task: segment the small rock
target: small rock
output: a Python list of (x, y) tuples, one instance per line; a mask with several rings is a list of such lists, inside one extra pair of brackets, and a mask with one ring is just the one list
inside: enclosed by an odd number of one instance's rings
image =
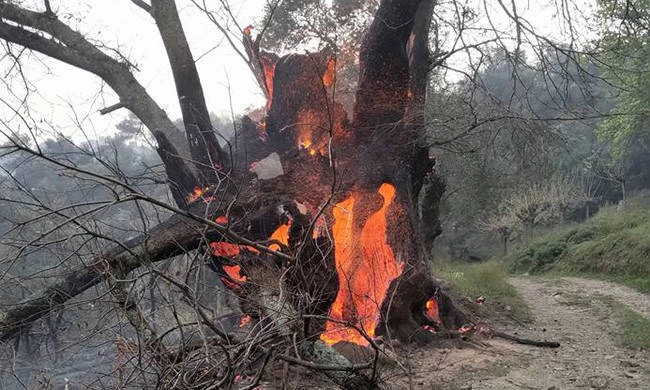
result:
[(609, 378), (605, 376), (594, 376), (589, 378), (589, 384), (592, 388), (599, 389), (603, 389), (607, 387), (609, 383)]
[(470, 384), (466, 385), (465, 385), (461, 387), (460, 386), (460, 390), (472, 390), (472, 385)]
[(637, 375), (636, 375), (631, 372), (624, 372), (623, 375), (624, 376), (627, 378), (632, 379), (636, 379), (637, 377)]

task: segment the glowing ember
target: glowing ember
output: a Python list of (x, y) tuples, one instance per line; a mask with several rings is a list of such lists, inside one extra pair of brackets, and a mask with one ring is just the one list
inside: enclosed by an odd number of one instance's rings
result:
[(425, 307), (425, 313), (428, 318), (438, 324), (442, 323), (439, 317), (439, 311), (438, 304), (436, 299), (432, 297), (426, 302)]
[(311, 144), (311, 140), (307, 139), (303, 140), (300, 140), (299, 143), (299, 147), (305, 149), (306, 149), (310, 148)]
[(252, 318), (251, 317), (250, 315), (245, 315), (241, 317), (239, 325), (239, 328), (243, 328), (244, 327), (250, 323)]
[(424, 327), (423, 325), (423, 329), (432, 333), (437, 333), (434, 327), (429, 325), (425, 325)]
[(269, 59), (264, 56), (261, 56), (260, 59), (262, 63), (264, 73), (264, 77), (267, 90), (268, 93), (267, 110), (269, 110), (271, 106), (273, 94), (273, 81), (275, 70), (275, 62)]
[[(246, 282), (247, 278), (246, 275), (241, 275), (241, 267), (238, 265), (224, 265), (223, 268), (224, 270), (231, 279), (230, 280), (222, 276), (221, 280), (225, 286), (233, 290), (236, 290), (240, 288), (240, 285), (238, 283)], [(231, 280), (235, 281), (234, 284)]]
[(193, 191), (193, 193), (188, 196), (188, 200), (189, 202), (193, 202), (201, 198), (203, 198), (204, 194), (208, 189), (208, 187), (205, 188), (195, 187)]
[(209, 244), (212, 249), (215, 256), (226, 257), (232, 257), (236, 256), (240, 254), (240, 247), (239, 245), (226, 242), (213, 242)]
[(466, 324), (466, 325), (461, 326), (458, 330), (459, 333), (466, 333), (473, 330), (475, 326)]
[(330, 316), (333, 320), (326, 323), (326, 331), (320, 338), (330, 345), (343, 340), (367, 346), (367, 341), (357, 330), (341, 325), (348, 322), (363, 330), (368, 336), (373, 337), (379, 317), (380, 307), (390, 282), (401, 273), (403, 265), (398, 263), (390, 246), (386, 243), (387, 211), (395, 196), (395, 189), (392, 185), (384, 183), (378, 190), (383, 199), (382, 207), (367, 219), (360, 232), (355, 229), (353, 209), (357, 198), (361, 198), (361, 194), (355, 194), (337, 205), (333, 210), (334, 219), (333, 232), (335, 244), (335, 260), (339, 277), (340, 287), (335, 301), (330, 309)]
[(297, 134), (296, 143), (300, 149), (307, 150), (310, 155), (314, 156), (318, 153), (323, 156), (326, 155), (327, 145), (327, 138), (318, 137), (314, 140), (313, 136), (321, 127), (325, 126), (317, 112), (312, 110), (303, 110), (298, 113), (298, 119), (296, 125), (297, 129), (296, 136)]
[(332, 59), (331, 58), (328, 62), (326, 71), (325, 72), (322, 77), (323, 85), (326, 87), (330, 87), (334, 83), (336, 75), (336, 60)]
[[(290, 223), (279, 226), (274, 232), (273, 232), (269, 239), (269, 240), (273, 241), (277, 241), (285, 245), (288, 245)], [(268, 248), (276, 251), (278, 251), (282, 248), (278, 244), (272, 243)]]

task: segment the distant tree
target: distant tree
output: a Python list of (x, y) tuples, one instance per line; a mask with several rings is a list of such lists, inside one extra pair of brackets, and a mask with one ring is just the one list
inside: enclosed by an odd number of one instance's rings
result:
[(607, 145), (611, 160), (603, 169), (605, 176), (620, 185), (623, 200), (626, 196), (626, 183), (633, 181), (632, 189), (650, 186), (650, 176), (647, 167), (650, 162), (650, 3), (646, 0), (633, 0), (622, 2), (602, 2), (601, 15), (603, 22), (603, 36), (599, 43), (603, 50), (602, 59), (606, 80), (616, 87), (616, 104), (598, 128), (598, 136)]

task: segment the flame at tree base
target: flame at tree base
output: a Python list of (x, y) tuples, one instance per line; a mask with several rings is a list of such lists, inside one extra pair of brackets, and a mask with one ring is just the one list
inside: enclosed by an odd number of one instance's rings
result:
[(339, 291), (330, 311), (331, 320), (327, 322), (325, 331), (320, 339), (330, 345), (342, 341), (352, 342), (361, 345), (369, 345), (368, 341), (355, 327), (361, 330), (369, 337), (373, 337), (379, 318), (380, 308), (391, 281), (401, 275), (404, 265), (396, 259), (393, 251), (387, 242), (387, 212), (395, 197), (395, 186), (385, 183), (377, 190), (383, 201), (381, 208), (369, 216), (361, 228), (355, 219), (355, 203), (360, 202), (363, 194), (355, 193), (335, 206), (333, 210), (334, 223), (333, 228), (336, 267), (339, 277)]

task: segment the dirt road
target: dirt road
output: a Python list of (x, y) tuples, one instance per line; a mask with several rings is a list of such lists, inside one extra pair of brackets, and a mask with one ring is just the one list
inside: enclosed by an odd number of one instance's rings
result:
[(460, 389), (464, 390), (521, 389), (555, 390), (574, 389), (650, 389), (650, 352), (628, 349), (621, 345), (621, 318), (615, 314), (612, 305), (626, 305), (650, 319), (650, 296), (611, 283), (575, 278), (552, 280), (518, 277), (510, 280), (531, 308), (534, 320), (530, 325), (506, 330), (526, 338), (555, 340), (561, 342), (561, 348), (553, 349), (517, 345), (494, 339), (488, 341), (485, 348), (452, 349), (438, 353), (413, 357), (419, 365), (426, 358), (431, 360), (429, 372), (419, 371), (414, 373), (412, 388), (425, 389)]

